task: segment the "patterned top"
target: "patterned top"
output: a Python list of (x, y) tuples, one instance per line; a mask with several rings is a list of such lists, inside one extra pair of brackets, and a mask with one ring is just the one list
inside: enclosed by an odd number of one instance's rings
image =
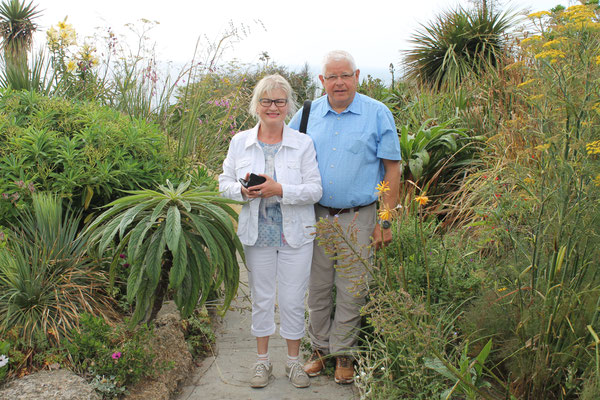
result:
[[(258, 237), (255, 246), (260, 247), (279, 247), (287, 244), (283, 233), (282, 220), (282, 214), (278, 196), (266, 198), (260, 198), (258, 221)], [(277, 180), (274, 164), (274, 157), (281, 147), (281, 142), (274, 144), (268, 144), (258, 141), (263, 151), (265, 159), (265, 168), (264, 175), (272, 176), (275, 181)]]

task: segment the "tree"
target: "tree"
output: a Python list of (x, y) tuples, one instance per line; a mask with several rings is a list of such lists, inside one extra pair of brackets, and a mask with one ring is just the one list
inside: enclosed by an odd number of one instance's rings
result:
[(19, 0), (10, 0), (10, 2), (3, 2), (0, 6), (0, 36), (2, 39), (2, 43), (1, 47), (4, 53), (5, 60), (7, 67), (27, 67), (27, 54), (31, 47), (33, 34), (38, 26), (32, 21), (39, 16), (41, 12), (37, 10), (37, 6), (34, 6), (32, 1), (27, 5)]

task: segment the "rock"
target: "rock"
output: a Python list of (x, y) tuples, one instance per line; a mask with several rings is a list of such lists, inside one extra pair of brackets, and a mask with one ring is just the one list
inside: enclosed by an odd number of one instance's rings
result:
[(155, 320), (154, 336), (151, 341), (150, 346), (152, 350), (156, 355), (155, 366), (167, 363), (172, 363), (172, 368), (157, 373), (154, 378), (140, 382), (129, 389), (130, 394), (125, 399), (130, 400), (168, 400), (172, 394), (177, 391), (179, 383), (187, 379), (193, 369), (193, 361), (184, 337), (181, 317), (173, 301), (164, 303)]
[(9, 382), (2, 388), (0, 388), (0, 399), (21, 400), (100, 400), (100, 397), (88, 383), (84, 379), (65, 369), (48, 371), (41, 371)]

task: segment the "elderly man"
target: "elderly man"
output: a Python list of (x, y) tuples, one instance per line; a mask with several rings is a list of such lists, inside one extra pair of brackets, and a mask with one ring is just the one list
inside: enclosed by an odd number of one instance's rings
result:
[[(337, 217), (340, 224), (346, 229), (353, 222), (358, 230), (358, 244), (364, 248), (363, 256), (368, 257), (367, 245), (371, 244), (376, 248), (390, 242), (392, 237), (388, 222), (377, 223), (376, 187), (380, 181), (386, 181), (391, 189), (384, 193), (382, 200), (389, 209), (396, 207), (400, 175), (400, 149), (398, 136), (392, 114), (384, 104), (356, 92), (359, 81), (359, 71), (352, 56), (344, 51), (333, 51), (325, 55), (322, 72), (319, 76), (327, 95), (317, 99), (312, 104), (307, 130), (314, 142), (324, 193), (315, 208), (317, 219)], [(352, 383), (354, 375), (353, 363), (361, 321), (360, 310), (365, 303), (366, 290), (364, 280), (366, 273), (363, 266), (357, 265), (336, 269), (336, 264), (315, 241), (309, 285), (308, 305), (309, 309), (309, 331), (313, 352), (304, 367), (309, 376), (318, 376), (324, 367), (324, 361), (327, 356), (336, 356), (335, 379), (336, 383)], [(298, 130), (302, 113), (300, 109), (289, 124), (293, 128)], [(335, 313), (332, 292), (336, 288)], [(357, 277), (363, 277), (363, 282), (357, 281)]]

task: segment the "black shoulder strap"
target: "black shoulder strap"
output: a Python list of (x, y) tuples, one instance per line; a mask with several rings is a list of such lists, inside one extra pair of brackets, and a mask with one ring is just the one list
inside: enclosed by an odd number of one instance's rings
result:
[(302, 133), (306, 133), (307, 126), (311, 107), (311, 100), (306, 100), (303, 105), (303, 109), (301, 119), (299, 130)]

